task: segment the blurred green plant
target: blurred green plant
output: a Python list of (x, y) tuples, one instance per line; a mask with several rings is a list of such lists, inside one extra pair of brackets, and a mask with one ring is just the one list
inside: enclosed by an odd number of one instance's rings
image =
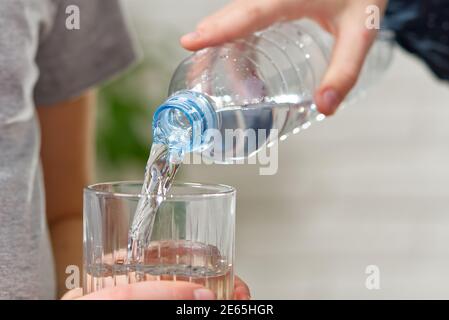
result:
[(97, 119), (96, 143), (97, 147), (97, 166), (100, 176), (104, 179), (117, 179), (130, 172), (143, 172), (148, 156), (151, 144), (151, 138), (152, 114), (157, 106), (166, 98), (168, 85), (174, 68), (179, 59), (176, 54), (177, 48), (166, 43), (161, 43), (156, 46), (158, 50), (145, 50), (143, 60), (129, 71), (120, 77), (104, 85), (99, 92), (99, 105)]

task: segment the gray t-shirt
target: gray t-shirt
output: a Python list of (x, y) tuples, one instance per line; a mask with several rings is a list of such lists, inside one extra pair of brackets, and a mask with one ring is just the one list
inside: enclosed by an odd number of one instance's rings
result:
[[(34, 106), (50, 105), (78, 96), (91, 86), (113, 75), (134, 61), (135, 55), (117, 0), (0, 0), (0, 187), (0, 299), (26, 299), (55, 298), (55, 277), (51, 249), (46, 222), (42, 176), (39, 157), (40, 144), (39, 127)], [(72, 12), (65, 13), (68, 5), (77, 5), (80, 10), (80, 30), (70, 30), (66, 28), (66, 20)]]

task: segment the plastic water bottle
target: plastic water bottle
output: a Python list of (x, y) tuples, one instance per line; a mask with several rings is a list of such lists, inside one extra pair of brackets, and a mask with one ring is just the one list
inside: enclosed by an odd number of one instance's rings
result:
[[(307, 128), (314, 122), (323, 120), (325, 116), (318, 112), (312, 97), (328, 67), (333, 41), (332, 37), (312, 22), (303, 20), (279, 24), (246, 38), (222, 45), (201, 50), (195, 53), (182, 62), (174, 73), (170, 86), (168, 100), (157, 109), (153, 120), (154, 142), (167, 145), (173, 150), (185, 152), (199, 152), (217, 162), (229, 163), (252, 155), (265, 146), (274, 143), (277, 139), (284, 140), (291, 134), (295, 134)], [(351, 100), (371, 84), (379, 81), (381, 75), (388, 67), (392, 58), (392, 36), (390, 32), (381, 31), (368, 56), (358, 83), (347, 99)]]

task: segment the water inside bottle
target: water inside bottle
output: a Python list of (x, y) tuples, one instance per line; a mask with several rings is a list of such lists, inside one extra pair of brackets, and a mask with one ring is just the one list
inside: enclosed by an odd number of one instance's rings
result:
[[(219, 162), (228, 163), (235, 160), (241, 160), (254, 155), (263, 147), (272, 143), (276, 143), (278, 139), (285, 140), (289, 135), (298, 133), (302, 130), (306, 129), (315, 121), (320, 121), (324, 119), (324, 115), (319, 113), (312, 101), (308, 100), (295, 103), (263, 103), (223, 108), (217, 112), (221, 122), (221, 125), (219, 129), (221, 140), (213, 142), (212, 147), (202, 152), (209, 157)], [(244, 134), (236, 134), (238, 132)]]

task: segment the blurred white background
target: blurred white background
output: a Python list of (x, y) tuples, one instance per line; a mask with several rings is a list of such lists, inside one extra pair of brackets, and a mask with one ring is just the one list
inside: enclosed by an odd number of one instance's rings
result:
[[(394, 63), (386, 76), (362, 101), (341, 111), (335, 116), (280, 144), (279, 174), (272, 176), (259, 176), (257, 166), (188, 166), (183, 169), (183, 180), (192, 181), (223, 183), (235, 186), (238, 191), (236, 263), (237, 273), (249, 284), (255, 299), (368, 298), (449, 298), (449, 184), (449, 86), (435, 80), (421, 62), (397, 49)], [(188, 53), (176, 46), (179, 36), (193, 29), (198, 20), (227, 2), (222, 0), (194, 0), (186, 1), (164, 0), (125, 0), (125, 5), (142, 45), (157, 53), (161, 41), (172, 44), (175, 49), (173, 70)], [(381, 290), (367, 290), (365, 286), (365, 267), (374, 264), (381, 269)], [(146, 86), (167, 89), (170, 74), (164, 75), (152, 74)]]

